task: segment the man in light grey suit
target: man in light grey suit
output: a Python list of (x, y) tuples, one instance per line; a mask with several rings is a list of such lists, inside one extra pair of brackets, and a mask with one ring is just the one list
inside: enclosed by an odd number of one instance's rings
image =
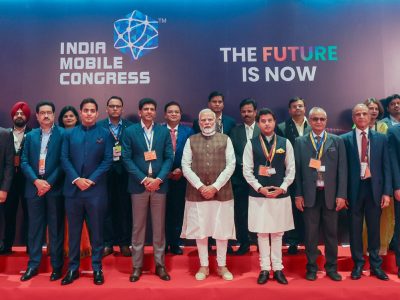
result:
[(346, 207), (347, 187), (347, 169), (346, 150), (343, 142), (338, 136), (326, 133), (327, 113), (321, 108), (315, 107), (310, 110), (309, 119), (312, 130), (310, 134), (297, 138), (295, 144), (296, 176), (296, 206), (303, 214), (305, 226), (305, 249), (308, 262), (307, 267), (306, 280), (316, 280), (316, 273), (318, 269), (316, 262), (318, 254), (318, 243), (320, 220), (322, 224), (325, 242), (325, 253), (326, 259), (325, 268), (328, 277), (335, 281), (339, 281), (343, 278), (337, 272), (337, 245), (338, 211)]
[(255, 100), (250, 98), (248, 98), (241, 101), (240, 105), (240, 112), (243, 123), (233, 128), (230, 133), (230, 137), (235, 151), (236, 163), (235, 171), (231, 179), (234, 196), (234, 205), (235, 225), (237, 233), (238, 242), (240, 243), (240, 248), (234, 253), (237, 255), (242, 255), (250, 251), (250, 246), (248, 224), (248, 206), (249, 186), (243, 175), (243, 155), (244, 149), (248, 140), (259, 135), (260, 134), (260, 130), (255, 120), (257, 112), (257, 104)]

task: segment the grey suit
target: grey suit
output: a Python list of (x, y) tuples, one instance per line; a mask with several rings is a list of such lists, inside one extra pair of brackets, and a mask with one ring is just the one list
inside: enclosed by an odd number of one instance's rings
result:
[(309, 134), (296, 139), (295, 145), (296, 175), (296, 197), (301, 195), (304, 199), (304, 207), (305, 239), (306, 253), (308, 261), (307, 266), (307, 270), (311, 272), (317, 272), (316, 260), (318, 255), (317, 250), (319, 231), (319, 221), (321, 218), (323, 227), (326, 249), (326, 260), (325, 269), (329, 272), (336, 271), (337, 265), (337, 226), (338, 214), (335, 209), (336, 207), (336, 198), (347, 198), (347, 167), (346, 150), (343, 141), (337, 136), (328, 133), (326, 141), (323, 148), (323, 153), (321, 157), (321, 165), (325, 167), (325, 172), (322, 173), (324, 184), (324, 188), (317, 188), (317, 173), (316, 169), (309, 167), (310, 159), (316, 157), (316, 151), (313, 146)]

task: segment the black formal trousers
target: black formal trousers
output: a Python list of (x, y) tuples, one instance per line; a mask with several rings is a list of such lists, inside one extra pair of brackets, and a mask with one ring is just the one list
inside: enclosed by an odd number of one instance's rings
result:
[[(396, 262), (397, 267), (399, 267), (400, 269), (400, 236), (398, 235), (397, 235), (395, 240), (396, 242), (395, 246)], [(396, 224), (400, 224), (400, 201), (394, 200), (395, 201), (394, 206), (395, 212), (395, 216)], [(400, 234), (399, 232), (398, 234)], [(396, 232), (395, 233), (396, 235)]]
[(249, 185), (242, 176), (243, 181), (242, 179), (240, 183), (238, 179), (235, 183), (232, 183), (232, 187), (234, 195), (234, 209), (235, 225), (237, 236), (237, 240), (241, 245), (245, 245), (250, 243), (249, 238), (248, 221), (249, 189)]
[(111, 247), (115, 245), (122, 246), (131, 246), (132, 218), (132, 212), (130, 195), (127, 191), (128, 180), (129, 176), (120, 164), (120, 168), (114, 168), (114, 166), (107, 172), (108, 201), (105, 220), (104, 237), (104, 246)]
[(64, 225), (65, 224), (64, 209), (64, 198), (61, 196), (53, 196), (45, 195), (41, 197), (37, 196), (33, 198), (27, 198), (26, 200), (28, 209), (29, 223), (28, 235), (29, 257), (28, 266), (29, 268), (38, 269), (39, 267), (42, 255), (42, 245), (45, 240), (46, 230), (46, 226), (48, 227), (49, 237), (50, 261), (53, 269), (61, 271), (63, 264)]
[(372, 184), (370, 179), (361, 180), (359, 189), (358, 198), (355, 203), (351, 203), (349, 211), (350, 223), (350, 241), (351, 253), (355, 266), (361, 267), (365, 264), (365, 260), (363, 256), (363, 250), (362, 233), (364, 216), (366, 221), (368, 241), (368, 250), (371, 269), (380, 268), (382, 263), (382, 259), (379, 255), (380, 241), (380, 227), (381, 207), (373, 201)]
[(180, 243), (180, 236), (182, 229), (185, 201), (186, 183), (187, 185), (186, 179), (183, 177), (178, 180), (173, 180), (169, 179), (168, 184), (168, 191), (166, 195), (166, 212), (165, 223), (166, 229), (166, 245), (173, 246), (178, 246)]
[(316, 189), (316, 199), (314, 207), (305, 207), (303, 213), (305, 228), (305, 249), (307, 260), (307, 270), (313, 272), (317, 272), (318, 270), (317, 264), (319, 235), (320, 225), (322, 228), (325, 245), (325, 259), (326, 257), (325, 268), (326, 272), (332, 272), (337, 270), (337, 264), (338, 242), (337, 238), (338, 218), (338, 212), (334, 209), (327, 209), (325, 202), (325, 191), (322, 189)]

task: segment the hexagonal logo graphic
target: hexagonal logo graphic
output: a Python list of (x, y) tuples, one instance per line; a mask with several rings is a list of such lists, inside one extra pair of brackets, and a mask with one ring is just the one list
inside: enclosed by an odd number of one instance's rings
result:
[(114, 48), (125, 54), (129, 52), (133, 60), (137, 60), (158, 47), (158, 21), (157, 21), (137, 10), (134, 11), (126, 15), (125, 17), (114, 22)]

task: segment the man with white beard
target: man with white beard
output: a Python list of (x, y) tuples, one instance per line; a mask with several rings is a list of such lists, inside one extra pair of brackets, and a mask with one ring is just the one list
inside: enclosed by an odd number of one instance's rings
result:
[(227, 244), (229, 239), (235, 239), (234, 212), (234, 205), (232, 188), (230, 178), (234, 171), (236, 162), (233, 146), (229, 136), (216, 132), (215, 125), (216, 117), (214, 112), (209, 109), (203, 109), (199, 114), (200, 133), (193, 135), (188, 139), (183, 150), (182, 165), (183, 174), (189, 182), (186, 189), (184, 218), (181, 237), (196, 240), (200, 261), (200, 267), (195, 276), (196, 280), (204, 280), (209, 274), (208, 248), (208, 237), (216, 238), (218, 273), (224, 280), (232, 280), (233, 276), (226, 266), (226, 260)]

